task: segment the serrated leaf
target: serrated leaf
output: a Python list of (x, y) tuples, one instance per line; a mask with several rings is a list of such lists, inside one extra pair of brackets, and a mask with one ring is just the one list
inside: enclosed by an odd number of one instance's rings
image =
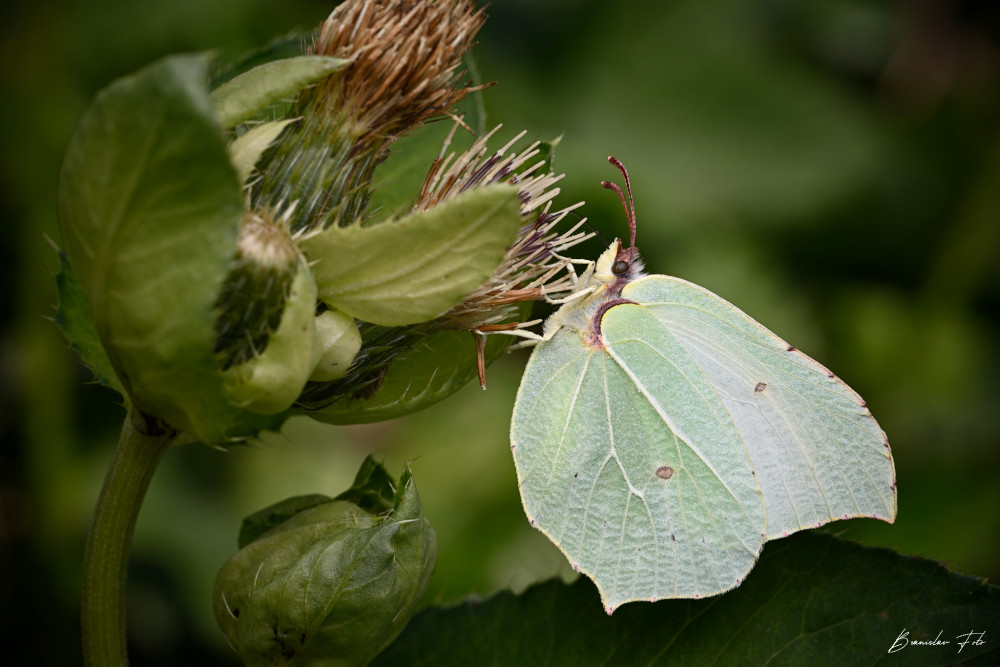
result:
[(256, 67), (233, 78), (212, 91), (211, 100), (224, 127), (230, 127), (249, 119), (268, 107), (294, 95), (307, 86), (331, 75), (347, 66), (351, 61), (328, 56), (308, 55), (274, 61)]
[[(375, 515), (380, 515), (392, 511), (397, 501), (397, 493), (394, 481), (385, 468), (369, 455), (362, 464), (351, 487), (337, 496), (335, 500), (349, 501), (369, 513)], [(408, 468), (404, 473), (400, 484), (400, 492), (409, 478)]]
[(280, 424), (283, 417), (257, 418), (240, 412), (225, 402), (212, 351), (215, 337), (213, 305), (234, 252), (239, 222), (243, 214), (242, 193), (205, 88), (207, 61), (203, 55), (169, 57), (114, 83), (101, 92), (82, 120), (68, 148), (60, 179), (59, 205), (62, 236), (68, 258), (91, 305), (97, 332), (120, 381), (140, 409), (203, 440), (217, 442)]
[(500, 262), (523, 222), (516, 188), (508, 185), (493, 185), (466, 192), (425, 212), (414, 213), (400, 219), (367, 226), (331, 227), (301, 241), (301, 247), (313, 265), (320, 300), (360, 320), (388, 326), (402, 326), (431, 320), (445, 313), (486, 280)]
[(60, 271), (57, 277), (58, 305), (55, 321), (65, 335), (69, 343), (100, 383), (115, 390), (125, 398), (127, 395), (116, 375), (109, 359), (100, 341), (95, 325), (91, 306), (64, 253), (60, 252)]
[[(583, 577), (570, 586), (554, 580), (531, 588), (519, 596), (505, 592), (485, 602), (472, 601), (449, 608), (430, 608), (415, 616), (398, 639), (372, 665), (538, 665), (858, 665), (994, 665), (1000, 657), (1000, 589), (975, 578), (953, 574), (936, 562), (903, 556), (885, 549), (869, 548), (821, 534), (805, 533), (768, 545), (752, 577), (738, 589), (720, 597), (700, 600), (668, 600), (649, 605), (629, 605), (607, 617), (594, 586)], [(912, 640), (932, 641), (940, 631), (947, 646), (907, 645), (889, 654), (904, 630)], [(984, 632), (982, 645), (958, 646), (956, 638), (969, 632)]]

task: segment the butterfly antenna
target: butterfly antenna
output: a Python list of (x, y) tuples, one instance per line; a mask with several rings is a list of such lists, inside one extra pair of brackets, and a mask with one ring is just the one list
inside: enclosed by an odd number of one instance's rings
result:
[(608, 242), (598, 229), (592, 225), (585, 219), (582, 220), (583, 224), (592, 231), (591, 232), (599, 238), (606, 247)]
[(617, 167), (624, 177), (628, 194), (628, 203), (626, 203), (624, 194), (618, 185), (607, 181), (601, 181), (603, 187), (614, 190), (618, 194), (627, 217), (630, 231), (630, 248), (635, 248), (636, 224), (636, 217), (634, 203), (628, 173), (623, 163), (613, 156), (609, 156), (608, 160), (612, 164)]

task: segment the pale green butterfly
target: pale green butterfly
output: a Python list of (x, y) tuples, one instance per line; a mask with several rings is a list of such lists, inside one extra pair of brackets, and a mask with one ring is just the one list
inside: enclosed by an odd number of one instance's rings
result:
[(628, 173), (618, 159), (608, 158), (624, 176), (630, 204), (616, 184), (602, 183), (620, 196), (630, 226), (630, 246), (617, 239), (580, 278), (580, 291), (545, 322), (544, 333), (524, 372), (512, 417), (511, 442), (523, 505), (532, 525), (553, 540), (575, 568), (595, 581), (608, 614), (628, 601), (709, 597), (740, 585), (757, 560), (765, 541), (840, 519), (864, 516), (894, 522), (896, 511), (896, 478), (887, 438), (857, 394), (831, 372), (719, 297), (679, 278), (644, 274), (635, 244), (636, 222)]

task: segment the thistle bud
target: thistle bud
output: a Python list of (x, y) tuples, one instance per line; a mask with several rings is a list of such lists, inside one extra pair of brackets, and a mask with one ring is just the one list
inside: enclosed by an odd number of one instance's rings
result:
[(303, 388), (316, 363), (315, 319), (316, 285), (308, 266), (293, 242), (282, 220), (274, 220), (265, 213), (250, 213), (244, 217), (232, 266), (217, 300), (216, 349), (224, 375), (224, 390), (229, 403), (258, 414), (275, 414), (290, 407)]
[(292, 498), (247, 518), (240, 535), (250, 540), (220, 569), (213, 596), (216, 619), (234, 650), (246, 665), (365, 665), (397, 636), (414, 612), (432, 574), (436, 556), (436, 537), (422, 511), (410, 471), (406, 468), (397, 485), (383, 468), (370, 458), (365, 461), (351, 489), (332, 500), (316, 496)]
[(368, 202), (374, 170), (387, 156), (392, 143), (430, 118), (449, 114), (452, 106), (475, 88), (456, 84), (456, 70), (485, 18), (481, 11), (475, 11), (470, 0), (440, 0), (434, 3), (409, 0), (347, 1), (336, 8), (322, 26), (311, 50), (314, 55), (333, 57), (348, 64), (331, 77), (300, 93), (289, 115), (303, 120), (284, 132), (280, 140), (262, 158), (260, 182), (251, 190), (254, 208), (298, 203), (292, 226), (294, 232), (321, 230), (333, 225), (345, 226), (360, 219)]
[(326, 310), (315, 318), (316, 342), (316, 351), (317, 357), (314, 369), (309, 379), (318, 382), (334, 380), (346, 374), (362, 344), (362, 339), (354, 318), (335, 310)]

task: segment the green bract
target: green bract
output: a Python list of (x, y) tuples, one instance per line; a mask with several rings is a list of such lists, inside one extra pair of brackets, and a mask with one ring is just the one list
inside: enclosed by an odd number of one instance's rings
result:
[(251, 118), (264, 109), (298, 93), (304, 87), (329, 76), (345, 67), (351, 61), (327, 56), (310, 55), (273, 61), (254, 68), (235, 77), (212, 91), (211, 100), (224, 127), (230, 127)]
[[(331, 501), (315, 496), (288, 500), (248, 517), (240, 538), (251, 540), (221, 568), (213, 596), (216, 619), (234, 649), (246, 665), (365, 665), (397, 636), (409, 619), (429, 581), (436, 557), (436, 538), (422, 511), (411, 474), (407, 468), (396, 485), (382, 467), (369, 458), (364, 462), (352, 488)], [(277, 521), (277, 525), (261, 534), (261, 529)]]
[[(368, 423), (397, 418), (427, 407), (451, 395), (476, 377), (477, 367), (474, 339), (468, 331), (445, 330), (431, 334), (409, 351), (402, 354), (392, 364), (374, 396), (350, 395), (320, 409), (310, 410), (306, 414), (320, 421), (332, 424)], [(486, 341), (484, 356), (486, 364), (492, 363), (505, 351), (511, 339), (501, 336), (489, 336)]]
[(399, 326), (428, 321), (444, 314), (489, 277), (500, 262), (523, 224), (516, 186), (493, 185), (466, 192), (427, 211), (417, 212), (397, 220), (364, 226), (357, 224), (341, 227), (334, 225), (303, 240), (300, 246), (312, 262), (321, 301), (363, 321), (389, 326)]
[(92, 309), (90, 304), (64, 253), (60, 252), (60, 271), (57, 277), (58, 307), (55, 320), (66, 336), (71, 345), (99, 382), (113, 389), (127, 399), (127, 394), (119, 381), (96, 332)]
[(241, 183), (245, 183), (263, 153), (278, 137), (287, 125), (293, 123), (296, 119), (286, 119), (279, 121), (274, 121), (258, 125), (236, 138), (229, 145), (229, 150), (233, 164), (237, 171)]
[(316, 361), (315, 318), (316, 286), (307, 264), (301, 261), (284, 308), (278, 328), (269, 338), (267, 346), (260, 354), (247, 361), (226, 370), (224, 389), (230, 402), (251, 412), (268, 415), (278, 413), (289, 408), (298, 396), (312, 372)]

